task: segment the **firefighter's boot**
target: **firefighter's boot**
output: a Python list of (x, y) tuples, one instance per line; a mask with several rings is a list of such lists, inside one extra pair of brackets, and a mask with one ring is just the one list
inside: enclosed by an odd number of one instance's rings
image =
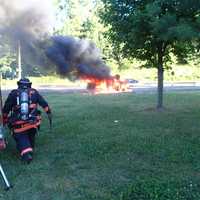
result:
[(33, 159), (33, 156), (31, 152), (27, 152), (29, 153), (26, 153), (21, 156), (22, 162), (27, 163), (25, 164), (29, 164)]

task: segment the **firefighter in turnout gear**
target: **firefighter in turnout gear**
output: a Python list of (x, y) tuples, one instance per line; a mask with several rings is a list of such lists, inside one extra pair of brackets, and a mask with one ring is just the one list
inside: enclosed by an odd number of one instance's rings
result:
[(40, 126), (41, 118), (41, 114), (37, 107), (38, 107), (38, 103), (42, 107), (47, 114), (49, 119), (51, 120), (51, 111), (48, 104), (45, 100), (39, 93), (36, 89), (31, 88), (32, 83), (27, 78), (23, 78), (17, 82), (18, 88), (11, 91), (6, 100), (3, 109), (3, 121), (4, 125), (8, 125), (12, 132), (12, 135), (16, 143), (17, 150), (19, 151), (22, 161), (29, 163), (33, 158), (33, 153), (35, 142), (35, 136)]

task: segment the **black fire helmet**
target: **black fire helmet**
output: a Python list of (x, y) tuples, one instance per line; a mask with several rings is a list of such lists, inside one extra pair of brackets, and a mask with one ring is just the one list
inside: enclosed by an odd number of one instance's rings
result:
[(18, 87), (21, 88), (25, 89), (26, 88), (31, 88), (32, 82), (29, 82), (31, 81), (27, 78), (23, 78), (18, 81), (17, 82)]

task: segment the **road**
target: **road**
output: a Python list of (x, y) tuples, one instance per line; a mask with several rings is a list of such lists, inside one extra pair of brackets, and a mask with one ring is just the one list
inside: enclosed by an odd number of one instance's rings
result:
[[(200, 82), (195, 82), (189, 83), (184, 82), (180, 83), (172, 83), (174, 84), (168, 83), (164, 84), (164, 91), (200, 91)], [(45, 85), (47, 86), (42, 86), (34, 87), (37, 89), (42, 92), (47, 92), (54, 91), (72, 93), (88, 93), (88, 90), (84, 87), (79, 86), (75, 87), (61, 86), (55, 86)], [(157, 90), (157, 84), (155, 83), (146, 83), (142, 84), (141, 83), (133, 85), (133, 88), (130, 88), (129, 92), (141, 93), (148, 92), (156, 92)], [(2, 91), (5, 92), (9, 92), (9, 91), (14, 88), (2, 88)]]
[[(200, 91), (200, 82), (195, 82), (189, 83), (184, 82), (180, 83), (172, 83), (174, 84), (168, 83), (164, 84), (164, 91)], [(84, 87), (75, 87), (57, 86), (41, 86), (36, 89), (43, 91), (60, 91), (72, 93), (77, 92), (88, 92), (88, 90)], [(132, 92), (131, 91), (138, 93), (143, 92), (156, 92), (157, 90), (157, 84), (155, 83), (145, 83), (143, 84), (136, 84), (128, 91)]]
[[(200, 92), (200, 82), (195, 82), (189, 83), (184, 82), (180, 83), (168, 83), (164, 84), (164, 91), (197, 91), (199, 90)], [(138, 92), (156, 92), (157, 90), (157, 84), (155, 83), (150, 83), (148, 84), (143, 84), (139, 85), (141, 84), (135, 85), (135, 86), (133, 90), (133, 91)]]

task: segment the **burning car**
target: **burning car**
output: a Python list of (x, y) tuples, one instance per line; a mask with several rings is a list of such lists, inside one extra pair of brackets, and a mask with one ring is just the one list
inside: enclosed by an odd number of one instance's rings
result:
[(105, 93), (112, 92), (125, 92), (131, 89), (133, 89), (133, 84), (139, 82), (133, 79), (125, 79), (123, 80), (119, 77), (121, 76), (117, 74), (117, 75), (102, 79), (98, 79), (93, 77), (85, 76), (83, 77), (82, 75), (82, 80), (84, 80), (87, 84), (87, 90), (97, 93), (102, 92), (107, 92)]

